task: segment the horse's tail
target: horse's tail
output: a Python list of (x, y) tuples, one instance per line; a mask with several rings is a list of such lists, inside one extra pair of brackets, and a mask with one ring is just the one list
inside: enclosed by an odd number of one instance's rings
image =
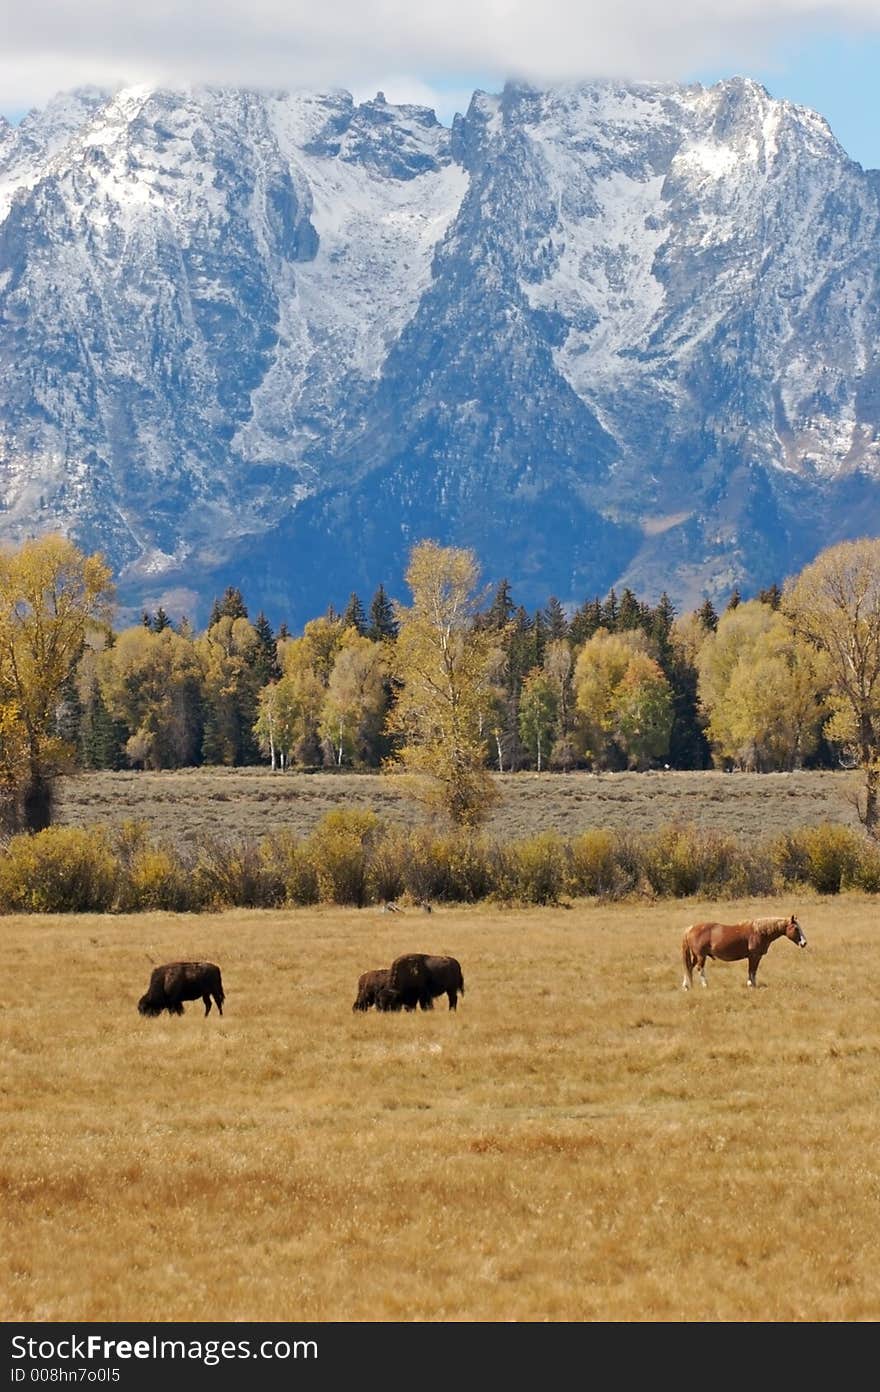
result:
[(682, 959), (687, 982), (691, 980), (694, 968), (696, 965), (696, 957), (690, 944), (689, 935), (689, 931), (685, 931), (682, 941), (681, 952), (682, 950)]

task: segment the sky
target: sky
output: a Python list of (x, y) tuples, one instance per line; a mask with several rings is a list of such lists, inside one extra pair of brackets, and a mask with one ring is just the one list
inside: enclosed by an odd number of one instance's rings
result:
[(344, 87), (361, 100), (382, 89), (389, 101), (416, 101), (432, 107), (447, 124), (456, 110), (464, 110), (475, 87), (497, 92), (507, 78), (545, 84), (603, 78), (640, 81), (713, 81), (738, 74), (755, 77), (774, 95), (811, 106), (825, 117), (848, 154), (866, 167), (880, 168), (880, 0), (613, 0), (446, 0), (443, 5), (423, 6), (407, 0), (213, 0), (27, 0), (0, 0), (0, 111), (13, 121), (62, 90), (85, 85), (109, 87), (140, 81), (177, 85), (201, 81), (273, 88)]

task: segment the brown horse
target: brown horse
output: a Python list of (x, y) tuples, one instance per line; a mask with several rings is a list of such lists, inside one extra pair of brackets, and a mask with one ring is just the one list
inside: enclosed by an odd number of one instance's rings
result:
[(705, 964), (708, 958), (727, 962), (748, 959), (748, 986), (755, 987), (757, 970), (761, 960), (775, 939), (785, 936), (802, 949), (807, 946), (807, 940), (796, 917), (793, 913), (789, 918), (764, 917), (735, 924), (724, 924), (710, 921), (696, 923), (686, 928), (682, 942), (682, 955), (685, 973), (683, 983), (684, 990), (691, 988), (694, 968), (699, 971), (702, 985), (706, 987)]

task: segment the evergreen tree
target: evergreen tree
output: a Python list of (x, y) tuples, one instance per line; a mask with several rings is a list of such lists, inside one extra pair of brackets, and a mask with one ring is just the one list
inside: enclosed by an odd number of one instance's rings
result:
[(733, 588), (726, 607), (727, 611), (731, 611), (737, 608), (742, 601), (742, 595), (738, 585)]
[(774, 610), (779, 610), (782, 597), (782, 593), (778, 585), (774, 582), (772, 585), (764, 589), (760, 590), (757, 597), (759, 601), (768, 605)]
[(223, 599), (219, 607), (221, 617), (228, 617), (234, 619), (242, 618), (247, 619), (249, 615), (240, 589), (234, 586), (228, 586), (225, 591)]
[(342, 618), (343, 628), (354, 628), (359, 635), (365, 636), (367, 628), (367, 619), (360, 599), (356, 592), (352, 592)]
[(394, 607), (385, 590), (384, 586), (380, 583), (374, 595), (370, 605), (368, 626), (366, 635), (373, 641), (381, 641), (385, 639), (393, 639), (397, 637), (398, 627), (394, 615)]
[(566, 638), (568, 634), (568, 622), (562, 604), (556, 596), (551, 596), (548, 600), (544, 613), (547, 640), (551, 642)]
[(538, 667), (543, 666), (547, 637), (546, 621), (542, 609), (537, 609), (533, 617), (531, 627), (533, 666)]
[(276, 644), (279, 642), (288, 640), (291, 636), (290, 631), (286, 622), (282, 621), (278, 628), (276, 635)]
[(152, 622), (153, 624), (152, 615), (145, 608), (142, 612), (141, 621), (143, 626), (148, 630), (152, 631)]
[(258, 645), (254, 666), (257, 682), (260, 688), (280, 678), (281, 672), (277, 654), (277, 643), (266, 615), (261, 610), (254, 623), (254, 628), (257, 635)]
[(711, 766), (711, 747), (705, 734), (698, 698), (698, 673), (696, 668), (681, 655), (674, 654), (666, 670), (673, 694), (673, 719), (669, 745), (669, 762), (674, 769), (705, 769)]
[[(644, 626), (646, 615), (645, 606), (638, 601), (635, 595), (629, 587), (625, 587), (622, 594), (616, 618), (616, 631), (621, 632), (637, 629)], [(613, 589), (609, 595), (609, 604), (614, 594)]]
[(595, 596), (594, 600), (588, 600), (575, 612), (569, 625), (568, 638), (573, 647), (578, 648), (588, 641), (603, 624), (602, 607), (599, 598)]
[(248, 611), (243, 599), (240, 589), (234, 586), (227, 586), (222, 600), (214, 599), (207, 626), (209, 630), (224, 617), (228, 617), (232, 619), (243, 618), (248, 619)]
[(153, 633), (161, 633), (164, 629), (172, 626), (170, 618), (164, 608), (160, 605), (155, 614), (151, 625)]
[(128, 733), (124, 724), (113, 719), (108, 711), (97, 681), (93, 675), (82, 703), (78, 750), (81, 767), (90, 770), (119, 770), (125, 766), (125, 743)]
[(79, 745), (82, 705), (76, 681), (75, 673), (71, 671), (63, 683), (60, 693), (60, 697), (55, 710), (55, 732), (60, 739), (75, 749)]
[(601, 625), (611, 633), (618, 631), (619, 615), (619, 605), (615, 589), (612, 586), (601, 609)]
[(719, 617), (710, 599), (706, 598), (704, 602), (697, 612), (697, 615), (704, 629), (708, 632), (716, 632), (718, 625)]
[(479, 626), (491, 631), (501, 632), (509, 625), (516, 611), (516, 606), (513, 600), (511, 587), (509, 582), (505, 577), (498, 585), (492, 601), (488, 608), (480, 618)]
[(675, 610), (666, 591), (664, 590), (654, 610), (647, 610), (648, 622), (645, 629), (656, 644), (658, 660), (669, 677), (672, 658), (672, 651), (670, 637), (675, 616)]

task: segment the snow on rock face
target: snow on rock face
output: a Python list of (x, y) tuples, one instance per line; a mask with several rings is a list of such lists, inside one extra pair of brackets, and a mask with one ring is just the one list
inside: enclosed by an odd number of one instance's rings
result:
[[(43, 165), (8, 162), (19, 189), (2, 228), (1, 278), (8, 376), (0, 435), (0, 463), (8, 533), (31, 526), (35, 479), (42, 510), (92, 529), (117, 562), (135, 562), (148, 546), (176, 556), (200, 540), (260, 527), (259, 518), (307, 492), (315, 471), (302, 457), (314, 438), (332, 441), (345, 405), (363, 396), (429, 278), (432, 253), (461, 200), (467, 177), (449, 158), (449, 132), (417, 108), (387, 108), (377, 123), (344, 94), (296, 97), (212, 89), (178, 93), (131, 87), (84, 111), (59, 156), (61, 117), (56, 118)], [(90, 473), (94, 485), (72, 492), (72, 470)]]
[(426, 534), (473, 546), (537, 604), (552, 592), (569, 601), (623, 582), (652, 595), (665, 588), (682, 603), (737, 581), (747, 590), (786, 574), (834, 538), (880, 526), (880, 313), (877, 257), (880, 180), (850, 162), (819, 115), (771, 98), (756, 82), (736, 78), (713, 87), (601, 84), (540, 91), (511, 83), (499, 96), (479, 92), (449, 131), (425, 108), (354, 101), (347, 93), (135, 88), (67, 93), (0, 136), (0, 533), (12, 539), (58, 524), (108, 555), (133, 593), (156, 593), (157, 578), (212, 586), (227, 561), (293, 617), (327, 605), (326, 557), (333, 555), (335, 597), (400, 576), (411, 540)]

